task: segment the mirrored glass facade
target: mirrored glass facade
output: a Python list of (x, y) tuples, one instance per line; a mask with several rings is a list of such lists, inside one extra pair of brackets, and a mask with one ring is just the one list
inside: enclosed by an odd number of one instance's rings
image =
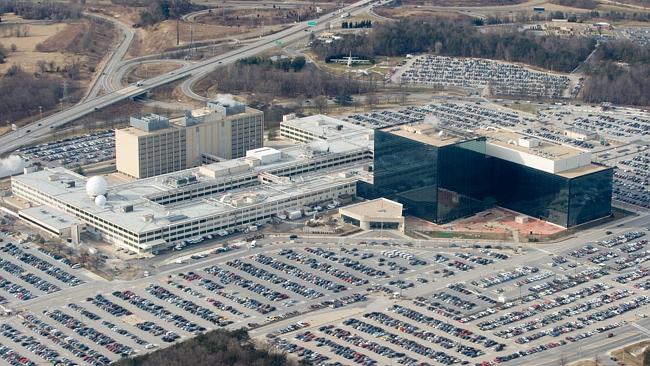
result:
[(485, 151), (486, 141), (484, 137), (438, 146), (428, 144), (376, 129), (375, 133), (374, 182), (372, 186), (365, 183), (357, 190), (361, 196), (369, 198), (383, 197), (397, 201), (404, 205), (405, 214), (414, 216), (437, 223), (444, 223), (459, 218), (469, 216), (494, 206), (500, 206), (566, 227), (570, 227), (599, 218), (607, 216), (611, 213), (612, 169), (608, 168), (586, 175), (571, 177), (553, 174), (486, 155)]

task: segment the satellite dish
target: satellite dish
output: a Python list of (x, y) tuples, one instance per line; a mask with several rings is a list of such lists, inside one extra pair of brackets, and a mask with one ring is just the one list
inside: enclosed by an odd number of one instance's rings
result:
[(99, 176), (94, 176), (89, 179), (86, 184), (86, 191), (89, 197), (94, 198), (98, 196), (105, 196), (108, 190), (108, 185), (106, 181), (103, 177)]
[(105, 206), (105, 205), (107, 201), (106, 197), (103, 195), (99, 195), (95, 197), (94, 201), (97, 206), (101, 207)]

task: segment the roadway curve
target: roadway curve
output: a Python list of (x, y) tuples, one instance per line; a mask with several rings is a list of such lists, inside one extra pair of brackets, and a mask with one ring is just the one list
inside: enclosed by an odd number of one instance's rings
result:
[[(186, 14), (181, 17), (181, 20), (188, 22), (195, 22), (197, 16), (209, 13), (212, 11), (218, 11), (224, 8), (229, 9), (262, 9), (267, 8), (271, 9), (274, 5), (283, 9), (296, 8), (302, 6), (315, 5), (311, 2), (305, 1), (294, 1), (296, 2), (278, 3), (242, 2), (231, 2), (220, 4), (220, 7), (213, 7)], [(206, 3), (205, 6), (214, 6), (214, 3)], [(323, 3), (323, 5), (333, 5), (330, 3)], [(319, 3), (315, 4), (319, 6)]]
[[(141, 64), (150, 63), (181, 63), (185, 66), (192, 64), (193, 61), (182, 60), (175, 58), (167, 58), (167, 56), (172, 57), (180, 51), (191, 49), (191, 44), (186, 46), (156, 54), (147, 55), (129, 59), (120, 62), (108, 77), (108, 84), (105, 89), (110, 92), (118, 90), (127, 86), (123, 81), (125, 77), (131, 69)], [(216, 43), (195, 47), (194, 50), (197, 50), (219, 46), (227, 45), (225, 42), (230, 41), (234, 44), (247, 44), (257, 40), (257, 38), (247, 39), (241, 41), (233, 37), (227, 37), (223, 38), (210, 40)]]
[(86, 13), (86, 15), (109, 21), (119, 28), (123, 37), (118, 46), (114, 49), (109, 57), (108, 61), (105, 62), (98, 75), (95, 79), (91, 87), (81, 102), (85, 102), (98, 96), (102, 89), (106, 91), (111, 91), (109, 84), (110, 77), (115, 71), (126, 54), (134, 36), (135, 32), (128, 26), (122, 22), (112, 17), (96, 14)]
[[(353, 16), (363, 13), (369, 12), (373, 6), (390, 2), (391, 0), (383, 0), (379, 1), (373, 0), (368, 1), (361, 1), (346, 7), (339, 12), (337, 11), (330, 13), (316, 20), (318, 25), (310, 30), (314, 32), (326, 30), (324, 22), (338, 18), (339, 14), (349, 12)], [(193, 99), (201, 101), (206, 101), (210, 99), (193, 91), (193, 86), (210, 73), (213, 69), (209, 69), (194, 73), (185, 81), (181, 85), (181, 91), (187, 96)], [(304, 26), (307, 22), (303, 22), (298, 25), (304, 25), (300, 28), (304, 31), (293, 31), (297, 26), (290, 28), (292, 34), (282, 38), (283, 43), (286, 44), (296, 41), (309, 35), (312, 32), (306, 32), (309, 28)], [(224, 64), (231, 63), (239, 59), (254, 55), (254, 53), (248, 55), (235, 58), (227, 58), (223, 62)], [(265, 50), (272, 47), (273, 43), (270, 47), (266, 47)], [(363, 5), (356, 5), (358, 4), (365, 4)], [(261, 53), (261, 51), (255, 53)]]
[[(232, 63), (242, 58), (250, 57), (263, 52), (274, 47), (277, 41), (281, 41), (286, 44), (300, 39), (308, 35), (308, 28), (307, 22), (300, 22), (290, 28), (261, 38), (257, 41), (240, 48), (195, 64), (189, 65), (170, 73), (166, 73), (143, 81), (142, 86), (129, 86), (87, 101), (50, 116), (27, 125), (0, 137), (0, 154), (6, 154), (14, 151), (18, 148), (50, 135), (52, 129), (64, 125), (87, 115), (102, 108), (107, 107), (116, 103), (145, 93), (150, 90), (190, 76), (197, 80), (205, 76), (217, 67)], [(382, 3), (387, 0), (362, 0), (342, 8), (340, 12), (349, 12), (355, 15), (367, 11), (373, 2)], [(316, 19), (318, 25), (312, 28), (313, 31), (325, 30), (325, 23), (339, 17), (340, 11), (334, 11)]]

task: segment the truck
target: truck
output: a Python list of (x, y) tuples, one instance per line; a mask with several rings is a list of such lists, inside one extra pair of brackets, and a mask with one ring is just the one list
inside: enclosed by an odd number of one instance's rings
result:
[(344, 18), (346, 18), (351, 16), (350, 12), (346, 12), (348, 13), (343, 13), (341, 16), (342, 20)]
[(296, 211), (292, 211), (288, 212), (288, 216), (287, 214), (289, 220), (293, 220), (300, 219), (302, 216), (302, 212), (299, 210), (294, 210)]
[(139, 87), (143, 86), (144, 82), (145, 81), (141, 80), (136, 82), (136, 86)]

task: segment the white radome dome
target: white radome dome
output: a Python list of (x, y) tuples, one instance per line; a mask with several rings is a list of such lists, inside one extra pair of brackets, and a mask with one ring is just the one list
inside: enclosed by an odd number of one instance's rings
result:
[(310, 146), (314, 152), (325, 152), (329, 149), (329, 144), (323, 140), (318, 139), (320, 140), (315, 140), (311, 142)]
[(94, 201), (96, 205), (102, 207), (106, 204), (107, 200), (105, 196), (103, 195), (99, 195), (95, 197)]
[(105, 196), (108, 189), (108, 185), (106, 181), (103, 177), (99, 176), (96, 176), (89, 178), (86, 184), (86, 191), (88, 195), (92, 198), (99, 196)]

